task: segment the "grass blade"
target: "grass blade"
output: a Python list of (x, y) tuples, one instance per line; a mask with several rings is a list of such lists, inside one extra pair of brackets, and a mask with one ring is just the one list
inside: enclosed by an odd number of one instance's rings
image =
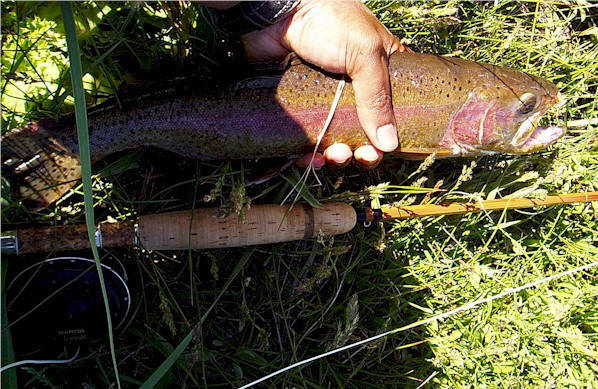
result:
[[(164, 375), (169, 371), (172, 366), (180, 357), (193, 338), (193, 337), (196, 332), (196, 327), (190, 331), (174, 350), (171, 354), (152, 374), (143, 384), (140, 388), (143, 389), (149, 389), (156, 386)], [(241, 271), (252, 256), (255, 251), (255, 247), (252, 247), (246, 250), (231, 274), (217, 297), (208, 309), (202, 316), (198, 325), (201, 326), (211, 311), (234, 280)]]
[[(6, 295), (4, 291), (6, 270), (8, 264), (6, 260), (1, 262), (1, 283), (2, 287), (0, 299), (1, 299), (1, 318), (2, 322), (1, 349), (1, 358), (2, 366), (5, 366), (15, 361), (14, 349), (13, 349), (11, 332), (8, 323), (7, 314)], [(1, 376), (1, 386), (5, 388), (18, 388), (15, 368), (10, 370), (3, 372)]]
[(568, 276), (584, 271), (588, 271), (594, 267), (598, 266), (598, 262), (594, 262), (549, 276), (521, 286), (513, 288), (509, 288), (498, 294), (476, 300), (465, 304), (446, 312), (441, 313), (383, 333), (358, 341), (300, 361), (262, 377), (239, 388), (240, 389), (247, 389), (280, 374), (295, 368), (328, 356), (383, 338), (390, 335), (437, 321), (453, 316), (460, 312), (469, 310), (482, 304), (486, 304), (498, 299), (547, 283), (553, 280)]
[(95, 243), (95, 219), (94, 215), (91, 173), (91, 164), (88, 128), (84, 88), (83, 90), (81, 57), (76, 32), (72, 6), (70, 2), (62, 2), (61, 5), (67, 43), (67, 47), (70, 64), (73, 93), (75, 104), (75, 111), (82, 177), (86, 223), (92, 250), (99, 278), (102, 295), (104, 301), (112, 361), (118, 389), (121, 387), (119, 377), (114, 344), (114, 337), (109, 304), (102, 270), (97, 247)]

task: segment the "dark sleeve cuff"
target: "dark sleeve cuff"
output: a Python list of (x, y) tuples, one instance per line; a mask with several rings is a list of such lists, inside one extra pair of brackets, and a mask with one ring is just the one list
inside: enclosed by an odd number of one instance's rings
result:
[(279, 0), (277, 1), (244, 1), (225, 11), (221, 11), (211, 10), (212, 21), (216, 27), (230, 34), (241, 35), (256, 30), (260, 30), (281, 20), (292, 14), (299, 3), (300, 0)]

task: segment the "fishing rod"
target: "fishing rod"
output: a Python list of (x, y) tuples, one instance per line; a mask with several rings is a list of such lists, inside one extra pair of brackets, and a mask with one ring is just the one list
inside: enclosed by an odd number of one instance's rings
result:
[[(107, 248), (138, 246), (151, 250), (170, 250), (220, 248), (278, 243), (346, 233), (354, 228), (359, 221), (364, 223), (431, 216), (456, 215), (487, 211), (493, 211), (598, 201), (598, 192), (553, 195), (543, 199), (517, 198), (434, 204), (356, 210), (350, 205), (338, 202), (324, 203), (319, 209), (304, 204), (286, 205), (253, 205), (241, 219), (236, 213), (223, 218), (216, 217), (217, 208), (198, 209), (141, 216), (136, 223), (131, 221), (100, 224), (95, 234), (96, 246)], [(60, 226), (36, 227), (12, 231), (1, 237), (1, 254), (28, 254), (55, 251), (79, 250), (91, 248), (85, 224)]]

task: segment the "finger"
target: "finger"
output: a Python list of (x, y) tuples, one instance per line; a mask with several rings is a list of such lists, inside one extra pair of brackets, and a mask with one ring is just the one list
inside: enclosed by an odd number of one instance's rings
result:
[(389, 55), (392, 54), (397, 51), (400, 52), (407, 52), (412, 53), (413, 51), (407, 46), (403, 44), (394, 36), (391, 37), (391, 42), (393, 42), (389, 45), (389, 49), (388, 51)]
[(383, 153), (371, 145), (365, 145), (355, 149), (354, 156), (357, 162), (364, 166), (369, 168), (377, 166), (382, 159)]
[[(310, 153), (311, 154), (306, 154), (298, 159), (297, 158), (296, 165), (300, 168), (307, 168), (312, 160), (312, 154)], [(325, 164), (325, 160), (324, 156), (320, 153), (316, 153), (313, 157), (313, 161), (312, 164), (314, 168), (314, 169), (318, 169), (322, 168)]]
[(414, 53), (414, 51), (412, 49), (405, 45), (401, 43), (395, 37), (393, 45), (391, 48), (390, 52), (391, 54), (395, 52), (395, 51), (402, 52), (410, 53)]
[(405, 45), (400, 42), (398, 38), (393, 35), (389, 32), (387, 33), (391, 35), (390, 42), (385, 45), (389, 48), (388, 52), (390, 56), (392, 54), (396, 51), (401, 52), (413, 53), (414, 52), (412, 49)]
[(339, 167), (343, 167), (347, 165), (352, 159), (353, 153), (349, 146), (345, 144), (339, 143), (335, 143), (327, 148), (324, 152), (324, 156), (326, 163), (332, 166)]
[(388, 68), (388, 61), (386, 53), (380, 49), (380, 53), (363, 60), (364, 62), (355, 74), (351, 74), (359, 120), (370, 141), (377, 149), (387, 152), (396, 149), (398, 145), (398, 139), (394, 114), (392, 108), (392, 96)]
[(402, 52), (413, 53), (415, 52), (410, 48), (407, 46), (401, 44), (401, 49), (398, 51)]

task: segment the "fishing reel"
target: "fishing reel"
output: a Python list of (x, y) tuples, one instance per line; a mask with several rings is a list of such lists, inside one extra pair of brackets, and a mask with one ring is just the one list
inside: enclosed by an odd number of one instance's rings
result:
[[(104, 303), (97, 268), (94, 260), (78, 257), (56, 257), (39, 262), (25, 268), (6, 282), (6, 300), (8, 323), (16, 352), (22, 356), (55, 357), (64, 351), (69, 357), (106, 337), (108, 330)], [(110, 265), (102, 264), (102, 272), (111, 313), (112, 325), (115, 330), (122, 326), (129, 312), (131, 304), (131, 297), (127, 282), (127, 273), (121, 263), (115, 259), (111, 259)]]

